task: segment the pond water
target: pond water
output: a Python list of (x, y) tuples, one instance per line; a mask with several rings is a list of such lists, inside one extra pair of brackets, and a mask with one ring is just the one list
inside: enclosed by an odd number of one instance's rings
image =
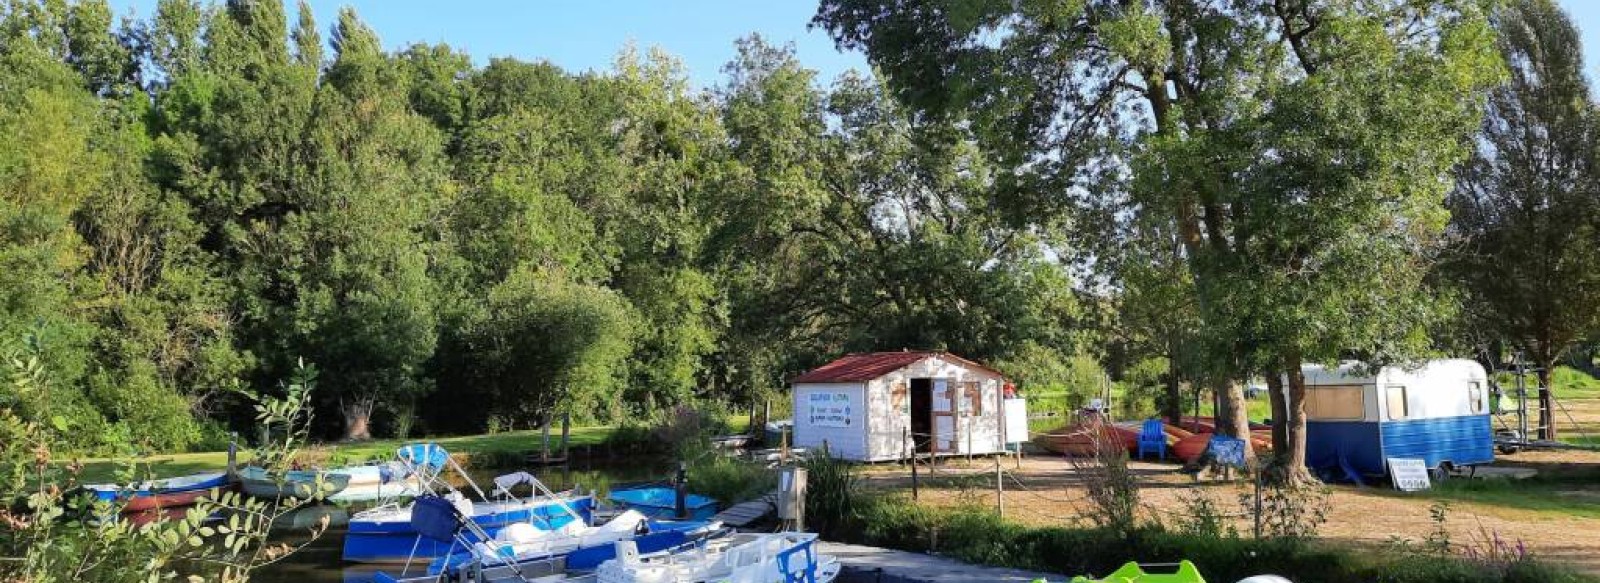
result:
[[(343, 507), (328, 505), (301, 508), (275, 526), (274, 540), (295, 544), (306, 543), (308, 529), (324, 516), (329, 518), (331, 524), (324, 534), (281, 562), (263, 568), (252, 574), (252, 581), (260, 583), (368, 583), (376, 570), (386, 568), (392, 573), (398, 571), (398, 565), (367, 565), (342, 562), (341, 555), (344, 535), (350, 515), (361, 510), (362, 506)], [(671, 463), (660, 459), (628, 459), (624, 460), (599, 460), (590, 464), (573, 463), (570, 467), (469, 469), (472, 478), (480, 487), (491, 488), (495, 476), (518, 471), (530, 471), (554, 491), (577, 487), (605, 490), (613, 485), (669, 479), (671, 475)]]

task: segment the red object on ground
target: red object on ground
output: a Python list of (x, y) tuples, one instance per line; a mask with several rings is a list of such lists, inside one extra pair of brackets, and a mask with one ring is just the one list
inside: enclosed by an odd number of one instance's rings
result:
[(1208, 432), (1195, 433), (1188, 437), (1179, 440), (1171, 449), (1173, 455), (1186, 463), (1192, 462), (1204, 452), (1213, 434)]

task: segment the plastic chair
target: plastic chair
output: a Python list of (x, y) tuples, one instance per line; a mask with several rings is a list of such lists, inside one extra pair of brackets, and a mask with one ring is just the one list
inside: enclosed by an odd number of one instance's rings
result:
[(1158, 419), (1150, 419), (1143, 422), (1138, 439), (1138, 458), (1143, 459), (1147, 452), (1156, 452), (1159, 458), (1164, 460), (1167, 446), (1163, 422)]

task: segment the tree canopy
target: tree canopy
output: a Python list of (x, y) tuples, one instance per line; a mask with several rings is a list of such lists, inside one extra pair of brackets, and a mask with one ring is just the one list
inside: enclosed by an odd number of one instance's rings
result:
[(467, 431), (545, 423), (557, 411), (598, 422), (633, 417), (687, 403), (748, 403), (773, 395), (791, 375), (848, 350), (948, 349), (982, 360), (1071, 357), (1084, 346), (1075, 280), (1054, 258), (1065, 241), (1062, 221), (1020, 219), (1008, 210), (1001, 172), (978, 149), (975, 135), (957, 120), (921, 120), (898, 104), (877, 79), (857, 73), (826, 81), (797, 61), (793, 49), (753, 37), (739, 40), (722, 84), (706, 90), (691, 87), (682, 64), (659, 50), (622, 47), (611, 70), (576, 74), (544, 62), (494, 59), (482, 65), (447, 45), (414, 44), (393, 51), (349, 8), (332, 23), (317, 23), (306, 6), (276, 2), (161, 0), (149, 19), (115, 23), (104, 0), (17, 0), (0, 9), (0, 128), (23, 138), (0, 145), (1, 284), (0, 338), (18, 371), (37, 353), (56, 381), (52, 395), (27, 397), (40, 414), (78, 428), (86, 449), (216, 447), (225, 429), (250, 419), (233, 387), (269, 387), (305, 359), (321, 369), (316, 431), (352, 439), (413, 429)]

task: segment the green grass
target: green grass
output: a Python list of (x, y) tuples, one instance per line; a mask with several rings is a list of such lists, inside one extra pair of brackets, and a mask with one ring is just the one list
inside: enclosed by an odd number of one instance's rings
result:
[(1557, 366), (1552, 373), (1552, 384), (1557, 397), (1563, 399), (1593, 399), (1600, 398), (1600, 380), (1580, 370), (1566, 366)]
[(1387, 492), (1391, 495), (1402, 497), (1419, 497), (1450, 502), (1464, 502), (1505, 508), (1588, 518), (1600, 518), (1600, 490), (1595, 489), (1593, 477), (1556, 479), (1535, 477), (1526, 479), (1454, 479), (1434, 484), (1433, 488), (1425, 492), (1411, 493)]
[[(423, 437), (408, 439), (382, 439), (358, 442), (318, 444), (306, 449), (309, 458), (329, 461), (333, 465), (388, 458), (400, 445), (421, 441), (431, 441), (454, 453), (493, 459), (504, 459), (538, 452), (542, 447), (542, 430), (525, 430), (487, 434), (447, 437)], [(149, 456), (132, 460), (107, 458), (83, 459), (84, 467), (79, 480), (87, 482), (102, 482), (114, 479), (119, 466), (131, 461), (140, 465), (140, 475), (148, 469), (149, 475), (160, 478), (220, 470), (226, 467), (227, 452), (200, 452)], [(613, 433), (615, 426), (572, 427), (569, 437), (570, 446), (577, 447), (602, 444)], [(726, 424), (735, 431), (742, 431), (749, 423), (748, 415), (730, 415)], [(559, 428), (551, 428), (551, 449), (559, 447)]]

